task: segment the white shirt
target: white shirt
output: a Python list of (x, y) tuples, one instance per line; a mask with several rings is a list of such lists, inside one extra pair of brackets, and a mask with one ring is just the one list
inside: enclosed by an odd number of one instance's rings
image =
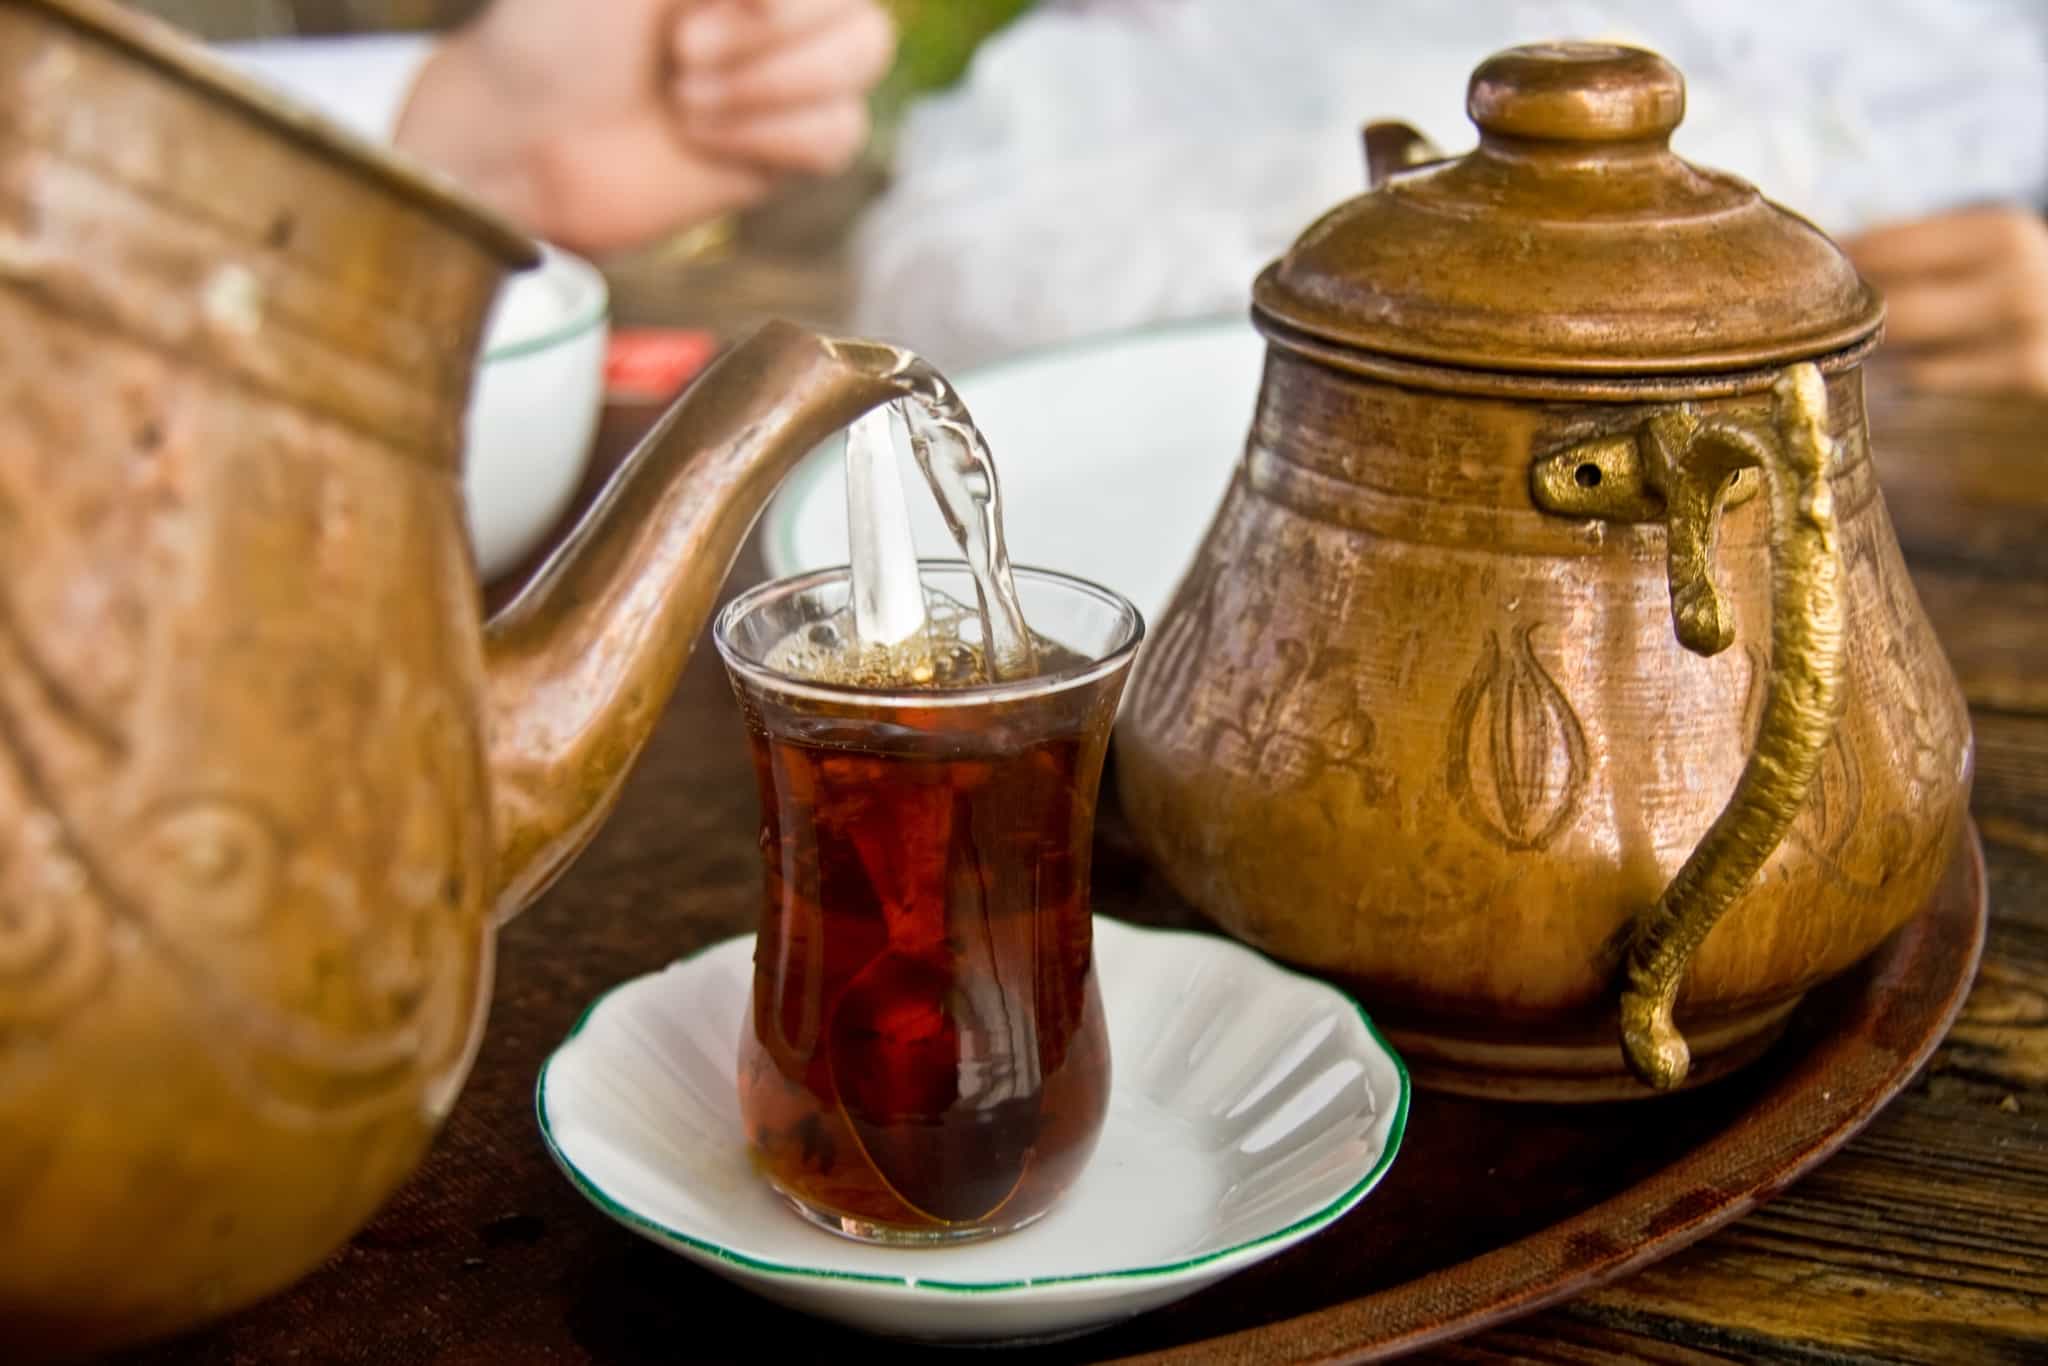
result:
[(1836, 235), (1982, 200), (2048, 205), (2048, 0), (1164, 0), (1049, 0), (982, 47), (962, 85), (913, 107), (901, 131), (893, 185), (856, 235), (859, 327), (920, 349), (942, 366), (963, 366), (1018, 348), (1168, 319), (1243, 312), (1253, 276), (1321, 212), (1363, 189), (1362, 123), (1391, 116), (1413, 124), (1449, 153), (1474, 143), (1463, 105), (1469, 72), (1487, 53), (1518, 43), (1563, 37), (1621, 40), (1665, 53), (1688, 78), (1688, 114), (1673, 143), (1684, 157), (1735, 172)]

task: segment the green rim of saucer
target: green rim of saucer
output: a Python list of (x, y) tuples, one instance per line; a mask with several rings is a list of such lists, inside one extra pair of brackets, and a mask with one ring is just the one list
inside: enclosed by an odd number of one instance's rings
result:
[[(692, 1248), (721, 1261), (761, 1273), (786, 1278), (874, 1284), (910, 1290), (970, 1295), (1022, 1291), (1095, 1282), (1131, 1281), (1169, 1276), (1200, 1269), (1281, 1241), (1315, 1233), (1351, 1210), (1377, 1185), (1398, 1154), (1404, 1136), (1412, 1087), (1406, 1065), (1355, 998), (1330, 984), (1285, 967), (1235, 941), (1212, 935), (1153, 929), (1114, 920), (1118, 928), (1143, 935), (1210, 939), (1225, 948), (1256, 957), (1268, 969), (1306, 981), (1342, 999), (1357, 1015), (1372, 1040), (1393, 1063), (1398, 1086), (1384, 1148), (1365, 1176), (1325, 1206), (1274, 1232), (1203, 1255), (1169, 1263), (1107, 1271), (984, 1282), (964, 1282), (835, 1270), (757, 1258), (680, 1231), (639, 1213), (613, 1197), (574, 1165), (558, 1144), (548, 1118), (546, 1097), (549, 1069), (599, 1009), (617, 992), (654, 974), (644, 974), (610, 988), (587, 1007), (541, 1068), (535, 1087), (535, 1112), (541, 1134), (552, 1157), (582, 1194), (612, 1218), (633, 1229)], [(734, 941), (724, 940), (674, 961), (683, 964)]]

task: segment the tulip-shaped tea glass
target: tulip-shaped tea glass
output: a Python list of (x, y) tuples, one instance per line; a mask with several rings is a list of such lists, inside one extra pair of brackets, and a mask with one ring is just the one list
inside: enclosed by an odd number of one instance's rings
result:
[[(1143, 628), (1137, 609), (1114, 592), (1058, 573), (1017, 569), (1018, 595), (1033, 633), (1055, 644), (1031, 678), (944, 688), (826, 682), (784, 666), (792, 639), (830, 654), (850, 620), (848, 570), (834, 569), (765, 584), (732, 601), (714, 632), (744, 712), (760, 787), (765, 894), (757, 944), (750, 1027), (742, 1031), (738, 1087), (754, 1165), (807, 1218), (856, 1240), (934, 1244), (1017, 1230), (1046, 1213), (1094, 1150), (1107, 1107), (1111, 1065), (1092, 953), (1089, 880), (1095, 804), (1112, 722)], [(938, 621), (977, 599), (965, 565), (925, 561), (920, 575)], [(961, 634), (976, 636), (970, 610)]]

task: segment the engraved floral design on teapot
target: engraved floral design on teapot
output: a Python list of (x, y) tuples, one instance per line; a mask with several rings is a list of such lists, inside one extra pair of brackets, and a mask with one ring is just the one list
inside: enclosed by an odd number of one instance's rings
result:
[(1276, 793), (1298, 790), (1330, 776), (1341, 775), (1355, 782), (1362, 800), (1375, 804), (1393, 793), (1393, 776), (1370, 761), (1377, 738), (1375, 725), (1365, 709), (1354, 651), (1314, 639), (1280, 638), (1272, 646), (1277, 665), (1269, 686), (1254, 686), (1242, 696), (1236, 714), (1211, 723), (1203, 747), (1206, 758), (1229, 755), (1233, 766), (1266, 782)]
[[(475, 736), (445, 689), (389, 669), (336, 662), (336, 688), (322, 702), (350, 699), (352, 743), (333, 773), (329, 828), (302, 821), (296, 828), (254, 793), (200, 790), (163, 795), (137, 818), (120, 860), (120, 875), (159, 952), (173, 963), (194, 1004), (223, 1026), (207, 1032), (218, 1059), (258, 1103), (298, 1122), (351, 1123), (395, 1105), (411, 1103), (458, 1061), (481, 983), (446, 970), (481, 934), (486, 875)], [(281, 925), (317, 951), (280, 962), (264, 930)]]
[(1467, 822), (1503, 847), (1516, 851), (1543, 850), (1573, 821), (1589, 776), (1587, 748), (1580, 721), (1559, 685), (1538, 659), (1532, 646), (1533, 623), (1513, 627), (1505, 651), (1497, 631), (1489, 630), (1480, 658), (1455, 702), (1448, 731), (1445, 781)]
[[(105, 975), (108, 947), (99, 908), (92, 897), (83, 865), (66, 845), (58, 822), (14, 793), (0, 796), (0, 811), (12, 806), (24, 808), (19, 818), (8, 823), (0, 847), (0, 887), (8, 891), (0, 912), (0, 1029), (32, 1027), (58, 1018), (91, 993)], [(0, 1087), (8, 1079), (0, 1071)]]
[[(43, 774), (51, 758), (29, 745), (20, 696), (0, 696), (0, 787), (23, 811), (0, 843), (0, 873), (11, 893), (0, 907), (0, 979), (9, 982), (4, 1023), (58, 1028), (121, 972), (165, 971), (211, 1027), (196, 1031), (223, 1069), (258, 1105), (293, 1123), (349, 1124), (395, 1105), (418, 1103), (421, 1081), (445, 1075), (459, 1058), (479, 985), (445, 969), (480, 932), (486, 877), (476, 738), (446, 690), (367, 661), (327, 657), (299, 676), (326, 680), (303, 704), (349, 734), (328, 779), (330, 823), (295, 827), (257, 791), (205, 784), (154, 792), (140, 810), (104, 829), (79, 816)], [(72, 711), (69, 728), (118, 759), (130, 754), (130, 742), (111, 718), (80, 712), (55, 679), (22, 666), (37, 712)], [(312, 648), (274, 632), (224, 642), (218, 659), (259, 670), (266, 659)], [(285, 922), (323, 948), (304, 963), (281, 963), (270, 930)], [(0, 639), (17, 664), (38, 658), (20, 632), (8, 628)], [(406, 774), (396, 800), (379, 801), (377, 774)]]
[(47, 1026), (96, 991), (105, 976), (110, 956), (104, 909), (84, 855), (55, 809), (46, 767), (32, 749), (22, 714), (29, 709), (54, 718), (53, 730), (95, 754), (118, 756), (124, 747), (120, 735), (56, 677), (19, 630), (11, 607), (0, 593), (0, 1028)]

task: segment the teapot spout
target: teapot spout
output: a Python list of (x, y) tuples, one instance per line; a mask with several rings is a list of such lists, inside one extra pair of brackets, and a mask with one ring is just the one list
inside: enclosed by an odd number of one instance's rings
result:
[(887, 366), (872, 364), (874, 346), (836, 343), (788, 323), (771, 322), (726, 354), (682, 395), (634, 451), (575, 530), (520, 595), (485, 626), (485, 720), (496, 848), (495, 915), (503, 921), (537, 897), (579, 853), (605, 819), (692, 651), (741, 543), (786, 472), (823, 439), (902, 390)]

